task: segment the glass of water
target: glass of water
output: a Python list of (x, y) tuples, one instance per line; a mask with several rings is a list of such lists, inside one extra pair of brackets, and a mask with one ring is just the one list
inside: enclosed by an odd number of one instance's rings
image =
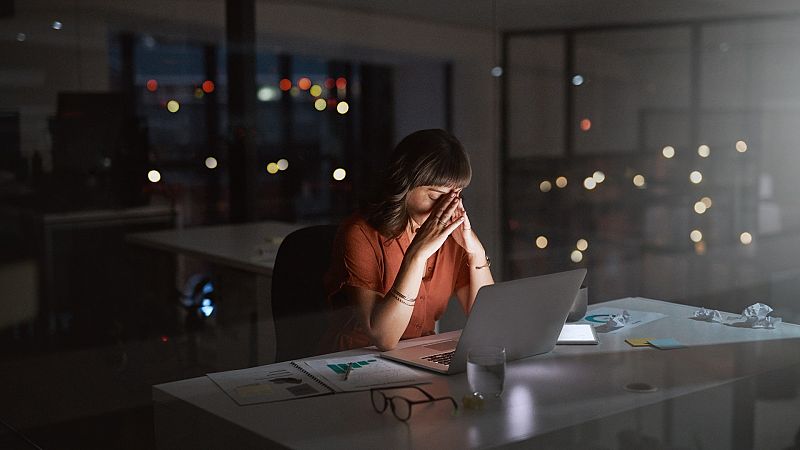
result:
[(467, 360), (467, 375), (469, 384), (472, 391), (479, 393), (486, 397), (499, 397), (503, 390), (505, 374), (506, 356), (505, 348), (497, 346), (478, 346), (470, 349)]

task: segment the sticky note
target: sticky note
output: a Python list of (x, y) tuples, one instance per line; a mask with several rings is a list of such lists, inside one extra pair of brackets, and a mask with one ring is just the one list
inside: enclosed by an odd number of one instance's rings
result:
[(650, 346), (650, 345), (649, 341), (653, 338), (629, 338), (625, 340), (628, 344), (634, 347), (645, 347)]
[(661, 339), (650, 339), (649, 344), (660, 349), (671, 349), (684, 348), (687, 346), (683, 344), (673, 338), (665, 338)]

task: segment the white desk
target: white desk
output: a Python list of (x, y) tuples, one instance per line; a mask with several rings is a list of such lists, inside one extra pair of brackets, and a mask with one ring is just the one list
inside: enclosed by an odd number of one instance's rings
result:
[[(271, 278), (277, 252), (283, 238), (294, 231), (307, 225), (270, 221), (253, 223), (201, 227), (132, 234), (125, 237), (129, 243), (182, 257), (189, 257), (209, 264), (220, 300), (217, 312), (217, 322), (219, 329), (199, 357), (203, 363), (224, 370), (251, 364), (265, 364), (275, 360), (275, 341), (270, 299)], [(177, 301), (173, 294), (165, 293), (165, 301)]]
[(304, 227), (305, 225), (271, 221), (253, 223), (199, 227), (127, 235), (128, 242), (155, 249), (193, 257), (217, 264), (258, 274), (271, 275), (275, 256), (281, 240), (291, 232)]
[[(559, 346), (551, 353), (508, 363), (503, 399), (491, 403), (482, 411), (462, 410), (458, 416), (451, 416), (446, 405), (416, 407), (408, 424), (397, 421), (390, 413), (375, 414), (366, 391), (240, 407), (207, 378), (202, 377), (154, 386), (156, 440), (160, 448), (265, 448), (270, 447), (315, 448), (480, 448), (499, 446), (530, 447), (555, 431), (654, 407), (646, 416), (633, 415), (643, 428), (650, 420), (666, 424), (674, 446), (685, 433), (688, 446), (697, 447), (696, 440), (703, 440), (703, 448), (731, 448), (734, 431), (720, 434), (702, 430), (729, 429), (737, 422), (738, 409), (730, 403), (740, 397), (738, 391), (718, 398), (716, 388), (770, 370), (800, 364), (800, 325), (782, 324), (775, 330), (744, 329), (688, 319), (696, 308), (652, 300), (628, 298), (591, 306), (608, 306), (665, 313), (669, 317), (615, 334), (601, 334), (598, 346)], [(420, 371), (433, 382), (425, 388), (434, 394), (454, 396), (458, 401), (469, 391), (465, 374), (445, 376)], [(629, 347), (624, 341), (626, 337), (674, 337), (691, 347), (685, 349), (667, 350)], [(710, 398), (688, 408), (694, 418), (676, 417), (669, 411), (678, 401), (707, 390)], [(623, 388), (631, 382), (646, 382), (659, 388), (655, 393), (632, 393)], [(662, 401), (670, 408), (656, 408)], [(600, 439), (604, 430), (596, 430)], [(442, 336), (423, 339), (435, 340)]]

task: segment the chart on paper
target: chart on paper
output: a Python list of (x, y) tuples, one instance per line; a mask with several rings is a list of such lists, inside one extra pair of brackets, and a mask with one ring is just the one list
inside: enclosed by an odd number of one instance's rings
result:
[(351, 361), (347, 363), (335, 363), (327, 364), (327, 367), (336, 374), (345, 375), (349, 367), (354, 371), (362, 367), (368, 366), (371, 363), (375, 363), (378, 361), (375, 359), (368, 359), (370, 360), (355, 361)]
[[(368, 389), (372, 387), (415, 383), (425, 375), (420, 372), (403, 365), (382, 359), (372, 354), (333, 359), (311, 360), (304, 361), (306, 365), (317, 375), (324, 377), (327, 383), (342, 391), (351, 391)], [(347, 375), (348, 366), (352, 368)]]

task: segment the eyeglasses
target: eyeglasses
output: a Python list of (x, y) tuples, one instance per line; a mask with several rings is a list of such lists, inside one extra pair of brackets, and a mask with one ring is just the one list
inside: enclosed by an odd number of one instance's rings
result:
[[(458, 411), (458, 405), (454, 398), (449, 396), (441, 397), (434, 397), (420, 387), (413, 385), (407, 386), (399, 386), (387, 388), (376, 388), (370, 389), (371, 394), (372, 404), (376, 412), (382, 413), (390, 406), (393, 413), (396, 418), (402, 421), (406, 421), (410, 418), (411, 410), (414, 405), (434, 402), (444, 400), (448, 400), (453, 403), (454, 411)], [(382, 391), (387, 390), (406, 389), (411, 388), (416, 389), (424, 394), (427, 400), (410, 400), (404, 397), (398, 396), (386, 396)]]

